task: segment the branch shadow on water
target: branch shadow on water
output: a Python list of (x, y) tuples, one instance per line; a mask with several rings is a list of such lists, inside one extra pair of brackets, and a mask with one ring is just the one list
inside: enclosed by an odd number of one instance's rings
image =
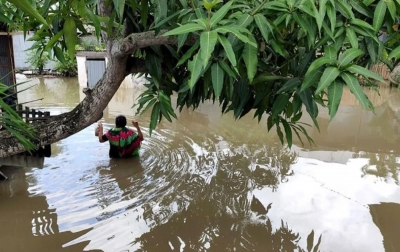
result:
[(287, 182), (289, 177), (294, 173), (289, 167), (296, 161), (296, 154), (278, 146), (257, 146), (236, 146), (235, 151), (227, 155), (219, 157), (216, 164), (215, 158), (211, 152), (198, 161), (197, 166), (199, 170), (206, 164), (217, 165), (216, 174), (210, 178), (201, 174), (186, 174), (181, 178), (181, 182), (169, 195), (165, 195), (155, 208), (148, 204), (143, 206), (144, 210), (143, 217), (147, 223), (154, 223), (150, 231), (135, 240), (131, 245), (140, 245), (140, 251), (176, 251), (180, 249), (184, 251), (319, 251), (322, 236), (314, 235), (312, 230), (307, 239), (307, 248), (303, 248), (298, 244), (302, 238), (282, 220), (279, 229), (274, 229), (268, 213), (273, 206), (272, 202), (266, 206), (253, 194), (254, 190), (269, 187), (274, 191), (278, 189), (279, 184)]

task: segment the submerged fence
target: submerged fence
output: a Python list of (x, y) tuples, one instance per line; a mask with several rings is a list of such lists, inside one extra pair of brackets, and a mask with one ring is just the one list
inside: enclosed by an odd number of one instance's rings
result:
[[(25, 107), (20, 104), (16, 104), (18, 105), (15, 105), (15, 110), (20, 117), (27, 123), (32, 123), (39, 120), (44, 120), (50, 117), (50, 112), (46, 111), (44, 112), (36, 109), (32, 109), (26, 106)], [(22, 155), (32, 156), (39, 157), (50, 157), (51, 155), (51, 145), (48, 145), (44, 146), (39, 146), (38, 149), (30, 152), (26, 152), (20, 154)], [(0, 130), (2, 130), (1, 126)]]

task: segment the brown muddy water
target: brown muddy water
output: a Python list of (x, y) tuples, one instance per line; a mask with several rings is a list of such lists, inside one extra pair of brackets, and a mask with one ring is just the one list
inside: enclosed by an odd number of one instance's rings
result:
[[(112, 127), (115, 115), (124, 114), (130, 119), (138, 119), (144, 131), (145, 137), (139, 158), (128, 160), (109, 160), (108, 155), (108, 143), (100, 144), (94, 136), (95, 124), (68, 138), (52, 145), (53, 156), (45, 159), (7, 160), (25, 167), (1, 167), (10, 180), (0, 182), (0, 252), (29, 251), (37, 252), (72, 251), (300, 251), (335, 251), (392, 252), (400, 251), (400, 147), (399, 143), (400, 95), (396, 89), (382, 88), (379, 95), (371, 91), (367, 91), (376, 108), (375, 114), (362, 110), (349, 92), (345, 92), (343, 102), (335, 119), (330, 124), (326, 109), (320, 112), (321, 133), (311, 127), (309, 131), (317, 146), (302, 146), (298, 139), (291, 151), (278, 144), (275, 132), (267, 133), (265, 119), (259, 124), (250, 115), (236, 122), (230, 114), (221, 116), (217, 105), (205, 104), (197, 111), (183, 110), (173, 123), (163, 122), (152, 136), (148, 136), (149, 115), (135, 117), (131, 107), (141, 88), (120, 89), (104, 112), (103, 122), (106, 129)], [(49, 111), (53, 114), (69, 111), (84, 97), (76, 79), (32, 79), (27, 85), (37, 85), (20, 95), (20, 102), (44, 98), (29, 105), (32, 107)]]

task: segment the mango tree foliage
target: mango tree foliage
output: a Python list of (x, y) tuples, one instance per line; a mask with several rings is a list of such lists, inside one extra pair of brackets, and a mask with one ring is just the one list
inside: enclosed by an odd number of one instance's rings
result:
[[(163, 118), (171, 121), (176, 115), (171, 104), (172, 95), (177, 93), (177, 108), (190, 107), (195, 109), (207, 99), (221, 103), (222, 113), (233, 111), (234, 117), (238, 119), (251, 112), (258, 120), (267, 115), (268, 131), (274, 126), (281, 141), (285, 139), (290, 147), (293, 135), (306, 137), (311, 143), (304, 124), (298, 122), (305, 112), (309, 114), (317, 127), (318, 104), (328, 108), (331, 119), (336, 115), (344, 88), (349, 88), (365, 109), (373, 110), (373, 106), (361, 88), (360, 77), (370, 82), (383, 81), (381, 77), (367, 69), (373, 64), (384, 61), (391, 69), (397, 64), (400, 57), (400, 35), (397, 29), (400, 10), (400, 0), (239, 0), (222, 1), (178, 0), (89, 0), (44, 0), (40, 1), (26, 0), (1, 0), (1, 8), (6, 11), (0, 15), (0, 21), (8, 23), (15, 29), (34, 30), (36, 34), (30, 39), (36, 41), (33, 48), (40, 53), (45, 51), (62, 61), (64, 49), (72, 56), (80, 33), (86, 34), (91, 26), (99, 39), (102, 34), (106, 42), (113, 41), (107, 49), (110, 56), (117, 41), (130, 43), (135, 50), (131, 52), (130, 60), (136, 64), (127, 66), (127, 73), (144, 73), (149, 81), (148, 88), (138, 99), (138, 114), (151, 110), (150, 130), (155, 129), (158, 122)], [(103, 9), (110, 10), (111, 15), (101, 15)], [(379, 37), (384, 33), (387, 37), (384, 42)]]
[[(14, 105), (10, 105), (4, 101), (13, 95), (13, 91), (9, 91), (14, 89), (14, 86), (7, 86), (0, 82), (0, 130), (4, 129), (12, 133), (20, 142), (24, 147), (28, 151), (32, 150), (36, 147), (32, 142), (32, 140), (36, 140), (35, 128), (31, 125), (25, 122), (21, 117), (15, 110)], [(20, 83), (16, 85), (24, 84), (25, 83)], [(21, 92), (25, 90), (21, 90)]]

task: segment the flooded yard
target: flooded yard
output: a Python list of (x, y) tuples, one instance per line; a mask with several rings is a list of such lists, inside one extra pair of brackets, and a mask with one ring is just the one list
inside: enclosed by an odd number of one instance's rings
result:
[[(145, 135), (139, 158), (127, 160), (111, 160), (108, 156), (108, 143), (100, 144), (94, 134), (95, 124), (70, 137), (52, 145), (52, 157), (42, 160), (26, 158), (26, 167), (2, 167), (2, 171), (9, 176), (9, 180), (0, 182), (0, 252), (29, 251), (105, 251), (109, 252), (136, 251), (314, 251), (352, 252), (393, 252), (400, 251), (400, 147), (399, 143), (400, 95), (397, 89), (382, 88), (379, 95), (373, 91), (367, 91), (376, 108), (375, 115), (359, 107), (349, 92), (345, 92), (336, 118), (329, 123), (328, 111), (321, 109), (319, 121), (321, 132), (313, 128), (308, 129), (317, 146), (303, 145), (296, 139), (291, 150), (281, 146), (274, 131), (267, 133), (266, 117), (259, 125), (251, 113), (237, 122), (230, 113), (221, 117), (219, 106), (208, 102), (195, 111), (184, 109), (172, 123), (162, 122), (150, 138), (148, 131), (150, 113), (137, 118), (132, 106), (142, 89), (138, 87), (119, 90), (104, 112), (103, 123), (106, 129), (113, 127), (115, 117), (122, 113), (130, 120), (138, 120)], [(71, 110), (84, 96), (76, 78), (32, 78), (28, 85), (36, 85), (30, 90), (19, 95), (20, 102), (44, 99), (29, 103), (30, 107), (57, 114)], [(312, 122), (305, 117), (304, 122)]]

